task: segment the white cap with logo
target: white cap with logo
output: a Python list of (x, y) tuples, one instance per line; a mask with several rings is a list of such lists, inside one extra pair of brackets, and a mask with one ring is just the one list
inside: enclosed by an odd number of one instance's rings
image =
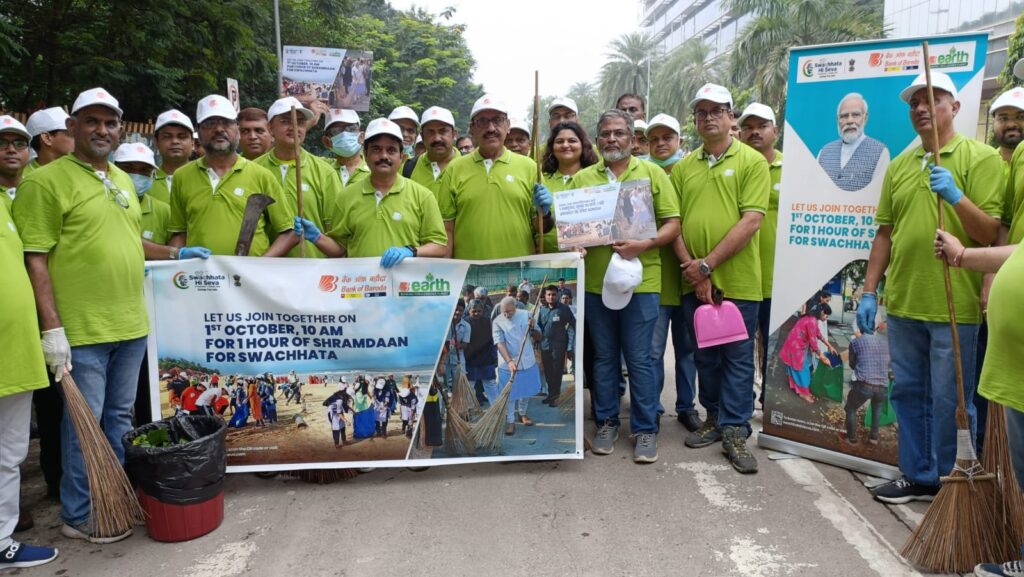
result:
[(74, 115), (80, 110), (89, 106), (98, 105), (106, 107), (116, 112), (119, 117), (124, 113), (119, 106), (118, 100), (111, 95), (105, 89), (97, 87), (81, 92), (73, 103), (71, 114)]
[(268, 122), (278, 115), (285, 114), (290, 114), (291, 109), (294, 107), (297, 114), (301, 114), (305, 120), (311, 119), (314, 115), (313, 111), (307, 108), (296, 98), (292, 96), (288, 96), (277, 100), (271, 105), (267, 112)]
[(28, 119), (26, 126), (30, 137), (34, 137), (45, 132), (49, 132), (67, 129), (66, 121), (70, 116), (60, 107), (51, 107), (34, 112)]
[(213, 94), (198, 100), (196, 120), (200, 125), (207, 119), (215, 117), (233, 120), (237, 120), (237, 114), (232, 103), (225, 97), (217, 94)]
[(1013, 107), (1018, 109), (1024, 111), (1024, 87), (1016, 87), (1002, 93), (994, 100), (990, 106), (989, 113), (994, 115), (997, 110), (1004, 107)]
[(646, 130), (649, 128), (647, 122), (641, 119), (634, 119), (633, 122), (634, 129), (634, 133), (638, 132), (642, 132), (646, 134)]
[(406, 119), (406, 120), (410, 120), (415, 123), (418, 127), (420, 123), (417, 115), (411, 107), (402, 105), (404, 106), (399, 106), (392, 110), (388, 117), (388, 120), (394, 121)]
[(631, 299), (634, 291), (643, 281), (643, 266), (637, 257), (626, 261), (618, 253), (613, 253), (604, 277), (602, 291), (602, 303), (611, 310), (620, 310), (626, 307)]
[(663, 126), (670, 129), (678, 135), (680, 132), (680, 126), (678, 120), (667, 114), (661, 113), (652, 118), (645, 131), (645, 135), (649, 135), (652, 129), (658, 126)]
[(706, 83), (698, 90), (695, 96), (690, 103), (691, 108), (702, 100), (706, 100), (720, 104), (725, 104), (732, 108), (733, 104), (732, 96), (728, 89), (723, 86), (712, 83)]
[(157, 168), (153, 151), (146, 145), (142, 143), (123, 143), (116, 150), (113, 158), (115, 163), (134, 162), (141, 162)]
[[(958, 97), (958, 92), (954, 83), (950, 77), (946, 74), (941, 72), (931, 72), (932, 85), (934, 90), (942, 90), (952, 95), (955, 101)], [(909, 86), (903, 89), (900, 93), (900, 99), (909, 104), (911, 97), (922, 88), (926, 88), (927, 84), (926, 75), (923, 73), (917, 76)]]
[(437, 106), (433, 106), (424, 111), (420, 121), (420, 126), (432, 121), (437, 121), (445, 123), (454, 128), (455, 127), (455, 123), (453, 115), (449, 109)]
[(371, 121), (368, 125), (365, 132), (364, 142), (368, 142), (375, 137), (382, 135), (389, 135), (395, 137), (397, 140), (402, 141), (402, 135), (400, 127), (392, 121), (386, 118), (378, 118)]
[(551, 103), (548, 108), (549, 113), (557, 107), (563, 107), (567, 108), (577, 115), (579, 113), (577, 103), (572, 98), (566, 97), (556, 97)]
[(11, 132), (21, 135), (27, 139), (31, 139), (29, 132), (21, 122), (9, 115), (0, 116), (0, 133)]
[(760, 103), (752, 103), (743, 110), (742, 114), (738, 120), (737, 124), (742, 125), (743, 121), (750, 117), (755, 117), (770, 121), (773, 125), (776, 124), (776, 118), (772, 109), (767, 105)]
[(358, 125), (361, 123), (357, 113), (353, 110), (349, 109), (342, 109), (330, 108), (325, 118), (325, 129), (335, 123), (342, 122), (342, 123)]
[(190, 133), (194, 131), (194, 127), (189, 117), (181, 111), (175, 109), (171, 109), (160, 114), (156, 120), (154, 132), (158, 131), (163, 127), (169, 125), (178, 125), (188, 129)]
[(508, 107), (503, 101), (489, 94), (486, 94), (476, 100), (471, 110), (471, 119), (476, 116), (479, 112), (486, 110), (491, 110), (508, 115)]
[(510, 130), (521, 130), (527, 134), (528, 138), (532, 138), (531, 130), (528, 124), (525, 120), (518, 118), (511, 118), (510, 121)]

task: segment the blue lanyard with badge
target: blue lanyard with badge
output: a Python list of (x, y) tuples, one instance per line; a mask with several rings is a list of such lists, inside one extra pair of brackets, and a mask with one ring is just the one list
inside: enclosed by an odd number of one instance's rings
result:
[(125, 193), (103, 173), (99, 171), (95, 171), (96, 176), (100, 179), (104, 186), (108, 199), (109, 199), (117, 203), (122, 209), (128, 209), (130, 205), (127, 197)]

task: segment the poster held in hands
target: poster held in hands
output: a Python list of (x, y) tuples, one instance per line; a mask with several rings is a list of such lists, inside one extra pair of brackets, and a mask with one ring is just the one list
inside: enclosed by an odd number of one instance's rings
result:
[(280, 96), (311, 97), (321, 101), (331, 108), (342, 108), (365, 112), (369, 110), (373, 57), (372, 52), (350, 49), (296, 46), (285, 46), (283, 50)]
[(651, 186), (649, 180), (636, 180), (562, 191), (554, 195), (554, 208), (559, 249), (578, 247), (601, 246), (624, 240), (639, 240), (656, 238), (657, 231)]

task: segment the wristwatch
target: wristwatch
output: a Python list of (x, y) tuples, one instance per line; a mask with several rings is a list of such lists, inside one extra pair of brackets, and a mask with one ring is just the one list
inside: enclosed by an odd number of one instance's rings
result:
[(410, 245), (406, 245), (406, 249), (407, 248), (412, 252), (412, 256), (415, 257), (418, 255), (418, 248), (414, 246)]
[(707, 262), (703, 257), (699, 262), (699, 271), (704, 277), (708, 277), (712, 274), (713, 269)]

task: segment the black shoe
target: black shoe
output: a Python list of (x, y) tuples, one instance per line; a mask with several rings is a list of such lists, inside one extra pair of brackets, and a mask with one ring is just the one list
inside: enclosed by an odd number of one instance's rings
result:
[(871, 492), (877, 501), (892, 504), (904, 504), (913, 501), (921, 501), (928, 502), (933, 501), (935, 495), (939, 492), (940, 486), (932, 486), (916, 484), (903, 477), (874, 488)]
[(698, 414), (694, 411), (684, 411), (677, 414), (677, 419), (689, 432), (693, 432), (701, 428), (703, 423)]

